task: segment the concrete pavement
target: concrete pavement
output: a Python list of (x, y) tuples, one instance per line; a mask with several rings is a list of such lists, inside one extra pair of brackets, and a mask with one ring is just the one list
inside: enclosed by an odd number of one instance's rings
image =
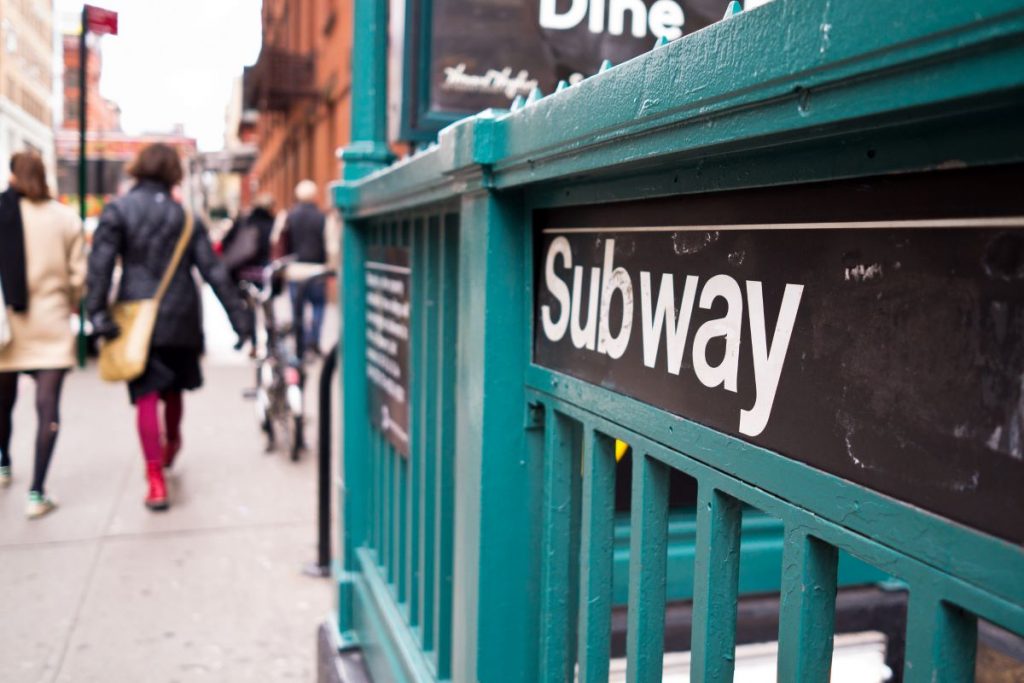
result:
[[(0, 680), (11, 683), (301, 681), (315, 680), (315, 629), (333, 608), (334, 594), (330, 581), (302, 576), (300, 566), (315, 557), (315, 453), (308, 453), (298, 465), (282, 454), (265, 455), (250, 403), (241, 396), (252, 375), (248, 365), (228, 356), (230, 339), (213, 334), (203, 390), (185, 395), (184, 448), (170, 480), (172, 510), (155, 514), (143, 508), (143, 464), (125, 387), (101, 382), (92, 368), (69, 375), (62, 405), (62, 430), (46, 487), (61, 507), (43, 519), (27, 521), (23, 512), (32, 463), (31, 448), (35, 425), (32, 382), (24, 378), (15, 414), (14, 485), (0, 492)], [(307, 406), (315, 415), (315, 395), (309, 395)], [(310, 442), (315, 443), (315, 423), (310, 422)]]

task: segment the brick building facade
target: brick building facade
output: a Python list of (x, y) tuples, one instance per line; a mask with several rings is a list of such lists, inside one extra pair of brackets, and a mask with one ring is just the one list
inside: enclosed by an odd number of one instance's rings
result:
[[(120, 108), (113, 102), (100, 96), (99, 84), (102, 68), (102, 59), (98, 41), (95, 37), (89, 37), (86, 64), (87, 108), (86, 122), (89, 130), (99, 132), (120, 132)], [(80, 36), (64, 34), (62, 38), (63, 72), (63, 113), (61, 125), (62, 130), (79, 130), (80, 64)]]
[(288, 208), (293, 202), (293, 189), (298, 181), (308, 177), (315, 180), (322, 190), (323, 206), (327, 207), (326, 185), (339, 177), (341, 167), (335, 151), (347, 143), (349, 130), (352, 29), (352, 0), (264, 0), (262, 13), (263, 45), (257, 64), (246, 69), (244, 80), (244, 107), (259, 112), (256, 137), (259, 152), (250, 177), (259, 191), (273, 193), (280, 208)]

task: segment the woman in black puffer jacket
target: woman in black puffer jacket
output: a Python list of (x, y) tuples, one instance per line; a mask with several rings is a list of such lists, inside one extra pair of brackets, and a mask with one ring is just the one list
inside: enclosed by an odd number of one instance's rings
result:
[[(141, 376), (127, 383), (131, 399), (137, 408), (137, 423), (147, 468), (149, 489), (145, 502), (150, 509), (161, 510), (169, 507), (162, 468), (170, 466), (181, 445), (182, 390), (195, 390), (203, 384), (199, 358), (203, 348), (200, 299), (193, 275), (194, 267), (211, 286), (225, 308), (236, 332), (243, 339), (248, 338), (251, 324), (230, 277), (214, 253), (204, 227), (196, 222), (193, 234), (161, 302), (153, 333), (147, 367)], [(172, 198), (172, 188), (182, 181), (182, 165), (174, 148), (159, 143), (145, 147), (128, 169), (138, 183), (124, 196), (105, 207), (95, 233), (88, 266), (86, 310), (97, 334), (110, 339), (120, 334), (109, 313), (109, 294), (114, 266), (120, 256), (122, 270), (117, 297), (119, 301), (152, 298), (186, 223), (183, 207)], [(161, 400), (165, 406), (165, 435), (161, 436), (158, 408)]]

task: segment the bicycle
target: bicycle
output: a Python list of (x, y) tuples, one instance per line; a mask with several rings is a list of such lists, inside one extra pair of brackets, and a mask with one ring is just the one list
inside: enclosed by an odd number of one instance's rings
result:
[[(274, 305), (276, 290), (274, 284), (295, 261), (295, 257), (287, 256), (271, 262), (259, 271), (256, 282), (248, 279), (241, 283), (242, 292), (257, 318), (262, 317), (262, 326), (256, 325), (257, 334), (253, 348), (256, 361), (256, 418), (267, 440), (266, 450), (269, 454), (283, 441), (293, 462), (298, 461), (306, 447), (305, 434), (305, 395), (306, 374), (302, 359), (304, 348), (301, 326), (293, 322), (279, 326)], [(334, 274), (334, 270), (323, 267), (314, 269), (312, 273), (298, 283), (303, 288)], [(290, 338), (294, 339), (291, 346), (285, 342)]]
[[(301, 327), (294, 324), (278, 325), (275, 307), (275, 281), (295, 259), (291, 256), (273, 261), (261, 270), (257, 282), (246, 278), (239, 285), (254, 314), (262, 318), (262, 325), (254, 326), (257, 331), (254, 348), (256, 362), (256, 384), (255, 395), (257, 419), (267, 439), (267, 452), (272, 452), (283, 442), (292, 461), (298, 461), (306, 446), (304, 431), (305, 422), (304, 403), (305, 372), (302, 361), (294, 349), (302, 344), (296, 338), (294, 347), (286, 343), (287, 339), (301, 333)], [(326, 268), (301, 282), (301, 287), (328, 276), (333, 272)]]

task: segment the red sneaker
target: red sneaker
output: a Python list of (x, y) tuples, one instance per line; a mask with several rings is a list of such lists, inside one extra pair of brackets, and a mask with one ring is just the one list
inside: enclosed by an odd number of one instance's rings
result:
[(154, 511), (160, 511), (168, 509), (169, 505), (165, 483), (162, 470), (160, 466), (147, 465), (147, 471), (148, 491), (145, 501), (146, 507)]

